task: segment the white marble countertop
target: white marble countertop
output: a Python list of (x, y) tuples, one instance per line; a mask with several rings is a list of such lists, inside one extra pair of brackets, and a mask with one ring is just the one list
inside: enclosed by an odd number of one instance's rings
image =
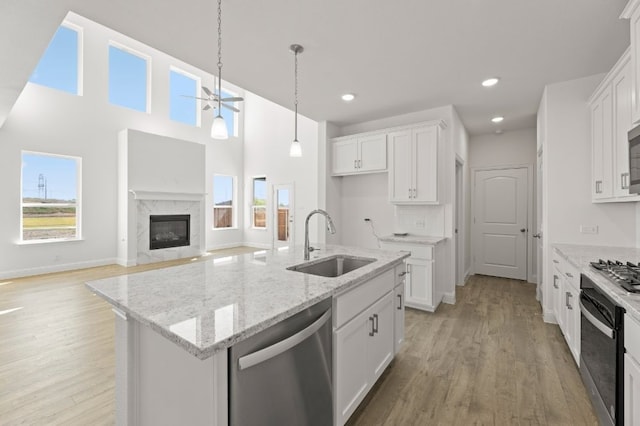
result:
[(448, 239), (445, 237), (425, 236), (413, 234), (408, 234), (405, 236), (400, 236), (392, 234), (393, 235), (386, 235), (379, 238), (379, 240), (384, 242), (399, 243), (421, 244), (428, 245), (436, 245)]
[(622, 262), (630, 261), (637, 264), (640, 260), (640, 249), (632, 248), (576, 245), (564, 244), (553, 244), (552, 247), (564, 258), (568, 261), (582, 273), (589, 277), (592, 281), (616, 302), (625, 309), (627, 313), (640, 322), (640, 293), (630, 293), (618, 286), (612, 283), (596, 270), (591, 267), (589, 263), (600, 259), (609, 260), (618, 260)]
[(249, 254), (218, 258), (194, 263), (87, 282), (86, 286), (119, 310), (179, 345), (200, 359), (204, 359), (318, 302), (365, 281), (401, 263), (410, 253), (327, 245), (312, 253), (311, 261), (337, 254), (378, 259), (372, 263), (335, 278), (328, 278), (287, 270), (291, 266), (304, 263), (302, 246), (284, 250), (267, 250)]

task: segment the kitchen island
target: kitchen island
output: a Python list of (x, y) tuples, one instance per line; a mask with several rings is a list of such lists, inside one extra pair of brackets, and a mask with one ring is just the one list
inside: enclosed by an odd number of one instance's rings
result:
[[(375, 260), (357, 269), (334, 278), (313, 275), (286, 269), (292, 266), (304, 263), (302, 246), (286, 250), (263, 251), (239, 256), (232, 256), (90, 282), (87, 287), (111, 304), (116, 315), (116, 424), (228, 424), (227, 376), (228, 362), (227, 351), (231, 346), (264, 330), (327, 298), (334, 298), (334, 314), (346, 310), (335, 303), (344, 294), (351, 295), (384, 274), (392, 291), (395, 284), (393, 270), (410, 254), (337, 246), (324, 246), (314, 252), (310, 262), (341, 254)], [(338, 325), (334, 316), (334, 328)]]

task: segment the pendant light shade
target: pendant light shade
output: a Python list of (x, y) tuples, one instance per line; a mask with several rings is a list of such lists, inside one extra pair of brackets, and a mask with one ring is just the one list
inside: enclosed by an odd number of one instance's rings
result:
[(303, 52), (304, 48), (300, 45), (296, 44), (292, 44), (289, 49), (293, 53), (295, 57), (294, 62), (294, 72), (295, 84), (294, 88), (295, 102), (294, 135), (294, 139), (291, 144), (289, 153), (290, 157), (302, 157), (302, 150), (301, 145), (297, 137), (298, 103), (298, 54)]
[(298, 140), (294, 140), (291, 144), (289, 153), (290, 157), (301, 157), (302, 155), (302, 151), (300, 142)]
[(211, 137), (214, 139), (224, 140), (228, 139), (228, 131), (226, 123), (221, 115), (219, 115), (214, 118), (213, 123), (211, 129)]

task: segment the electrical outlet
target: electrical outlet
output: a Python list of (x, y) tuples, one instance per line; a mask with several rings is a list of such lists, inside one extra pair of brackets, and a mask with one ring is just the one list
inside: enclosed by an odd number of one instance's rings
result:
[(598, 226), (596, 225), (592, 226), (580, 225), (580, 233), (587, 234), (598, 234)]
[(417, 220), (415, 223), (415, 227), (418, 228), (425, 228), (425, 221), (423, 220)]

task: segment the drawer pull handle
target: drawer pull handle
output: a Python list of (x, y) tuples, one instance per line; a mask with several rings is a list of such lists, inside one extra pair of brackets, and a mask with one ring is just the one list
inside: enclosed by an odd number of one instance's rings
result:
[(373, 316), (374, 320), (374, 326), (373, 331), (374, 333), (378, 333), (378, 314), (374, 314)]
[(402, 310), (402, 294), (398, 294), (397, 296), (399, 299), (399, 307), (398, 305), (397, 310)]
[(373, 317), (369, 317), (369, 319), (371, 322), (371, 331), (369, 332), (369, 336), (374, 336), (375, 332), (374, 324), (374, 320)]

